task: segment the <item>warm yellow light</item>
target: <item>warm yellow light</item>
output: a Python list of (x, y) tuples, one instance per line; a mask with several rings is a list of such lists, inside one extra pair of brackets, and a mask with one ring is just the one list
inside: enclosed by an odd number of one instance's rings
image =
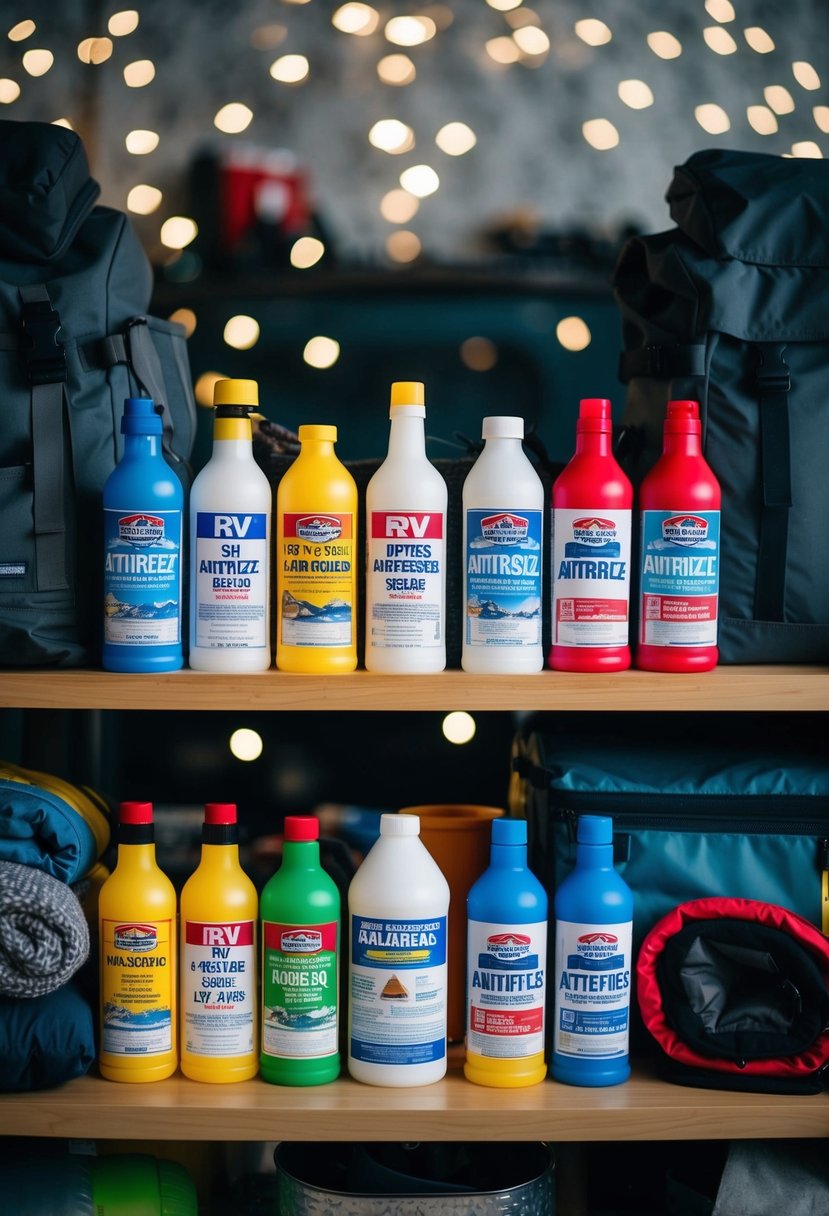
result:
[(249, 39), (251, 46), (258, 50), (272, 50), (283, 43), (287, 35), (287, 27), (276, 23), (271, 23), (256, 28), (251, 34)]
[(379, 14), (374, 8), (367, 4), (354, 2), (345, 4), (339, 7), (332, 16), (332, 23), (340, 32), (361, 36), (369, 35), (375, 31), (379, 23)]
[(576, 35), (589, 46), (601, 46), (612, 40), (612, 33), (609, 27), (601, 20), (590, 18), (586, 18), (576, 21), (574, 28)]
[(401, 264), (407, 264), (417, 259), (421, 252), (421, 241), (414, 232), (403, 229), (392, 233), (386, 239), (386, 250), (390, 259)]
[(568, 316), (559, 321), (556, 327), (556, 337), (563, 348), (572, 352), (580, 352), (588, 347), (592, 338), (591, 332), (587, 324), (580, 316)]
[(23, 20), (12, 27), (8, 32), (8, 37), (10, 41), (17, 42), (22, 41), (31, 36), (36, 31), (36, 23), (32, 20)]
[(429, 196), (438, 190), (440, 183), (439, 177), (435, 170), (426, 164), (421, 164), (410, 167), (401, 173), (399, 181), (401, 186), (410, 193), (420, 199)]
[(475, 336), (467, 339), (460, 345), (460, 357), (465, 366), (471, 370), (479, 372), (485, 372), (491, 370), (497, 362), (498, 354), (497, 347), (492, 341), (485, 337)]
[(280, 57), (270, 66), (269, 73), (273, 79), (281, 83), (294, 84), (300, 83), (308, 77), (309, 71), (309, 63), (307, 58), (299, 54), (288, 54)]
[(829, 106), (821, 105), (813, 107), (812, 113), (815, 123), (822, 132), (829, 133)]
[(310, 366), (316, 369), (323, 370), (333, 366), (340, 354), (340, 345), (336, 340), (326, 336), (319, 335), (311, 338), (306, 344), (303, 353), (303, 360)]
[(222, 372), (208, 371), (201, 374), (196, 381), (194, 387), (194, 395), (197, 403), (200, 407), (212, 409), (215, 383), (219, 380), (227, 378), (227, 374)]
[(474, 132), (467, 124), (460, 122), (452, 122), (443, 126), (437, 133), (435, 139), (437, 145), (445, 154), (453, 156), (461, 156), (471, 150), (477, 142), (477, 138)]
[(33, 49), (24, 53), (22, 60), (23, 67), (30, 76), (37, 77), (45, 75), (51, 68), (54, 62), (54, 55), (48, 49)]
[(703, 37), (709, 49), (720, 55), (729, 55), (737, 52), (737, 43), (729, 32), (721, 26), (711, 26), (703, 29)]
[(778, 115), (782, 115), (793, 112), (795, 108), (795, 103), (791, 94), (784, 86), (778, 85), (772, 85), (764, 88), (764, 98), (768, 106)]
[(168, 318), (169, 321), (183, 326), (186, 338), (190, 338), (195, 331), (197, 326), (197, 318), (195, 312), (191, 309), (182, 307), (175, 310)]
[(80, 43), (77, 48), (77, 54), (82, 63), (97, 65), (109, 59), (113, 52), (113, 45), (110, 38), (87, 38)]
[(128, 133), (125, 139), (125, 145), (129, 153), (136, 155), (145, 155), (154, 151), (159, 144), (159, 136), (156, 132), (149, 130), (136, 129)]
[(666, 31), (655, 31), (647, 35), (647, 43), (652, 52), (660, 58), (665, 60), (669, 60), (679, 57), (682, 52), (682, 46), (679, 40), (672, 34)]
[(144, 59), (135, 61), (125, 66), (123, 70), (124, 81), (128, 87), (135, 88), (143, 87), (152, 82), (156, 74), (155, 64), (150, 60)]
[(371, 128), (368, 134), (368, 139), (372, 146), (391, 154), (399, 154), (411, 150), (415, 145), (415, 137), (412, 128), (396, 119), (383, 119), (375, 123)]
[(385, 220), (390, 223), (407, 223), (418, 212), (420, 201), (407, 191), (401, 188), (392, 190), (386, 193), (380, 203), (380, 213)]
[(16, 82), (9, 78), (0, 78), (0, 103), (5, 104), (11, 104), (19, 98), (21, 92), (20, 87)]
[(806, 61), (795, 61), (792, 65), (793, 74), (798, 84), (803, 88), (810, 91), (816, 90), (821, 87), (821, 79), (814, 67)]
[(391, 54), (381, 59), (377, 65), (377, 73), (380, 80), (386, 84), (396, 86), (404, 86), (413, 82), (416, 77), (416, 67), (410, 58), (403, 54)]
[(423, 16), (399, 16), (391, 19), (385, 24), (384, 33), (387, 40), (397, 45), (406, 46), (414, 46), (419, 45), (433, 38), (437, 30), (437, 26), (431, 18)]
[(162, 191), (154, 186), (143, 184), (138, 184), (129, 191), (127, 199), (127, 209), (134, 213), (144, 215), (150, 214), (158, 208), (162, 200)]
[(60, 118), (52, 121), (51, 125), (60, 126), (66, 129), (75, 130), (71, 122), (68, 118)]
[(546, 33), (535, 25), (526, 25), (515, 30), (513, 38), (522, 53), (531, 56), (545, 55), (550, 49), (550, 40)]
[(169, 248), (179, 250), (184, 248), (194, 240), (198, 233), (198, 226), (192, 218), (181, 216), (171, 216), (163, 223), (160, 230), (160, 239), (162, 244)]
[(611, 121), (602, 118), (585, 121), (582, 125), (582, 132), (585, 140), (594, 148), (598, 150), (609, 150), (618, 145), (619, 141), (619, 133)]
[(793, 157), (802, 158), (823, 158), (823, 152), (817, 143), (813, 141), (801, 141), (793, 144), (791, 149)]
[(772, 52), (775, 48), (775, 44), (773, 40), (765, 30), (760, 27), (750, 27), (744, 30), (744, 36), (747, 43), (751, 49), (760, 54), (766, 54)]
[(730, 120), (725, 110), (717, 104), (711, 103), (706, 103), (697, 106), (694, 111), (696, 122), (708, 133), (713, 135), (722, 134), (728, 131), (731, 125)]
[(721, 22), (729, 22), (735, 19), (735, 10), (730, 0), (705, 0), (705, 10), (712, 19)]
[(226, 344), (238, 350), (247, 350), (252, 348), (260, 338), (260, 327), (258, 322), (251, 316), (243, 314), (237, 314), (228, 319), (223, 329), (223, 338)]
[(476, 724), (474, 718), (468, 713), (464, 711), (455, 711), (446, 715), (442, 723), (442, 733), (448, 742), (458, 745), (462, 745), (468, 743), (473, 739), (476, 732)]
[(749, 124), (756, 133), (763, 135), (772, 135), (778, 130), (778, 123), (774, 114), (768, 107), (761, 105), (752, 105), (747, 107), (747, 117)]
[(292, 266), (299, 269), (307, 269), (317, 264), (325, 254), (325, 247), (323, 242), (313, 237), (305, 236), (298, 239), (292, 246), (289, 257)]
[(140, 20), (138, 11), (134, 10), (124, 10), (112, 15), (109, 20), (107, 28), (109, 33), (114, 36), (125, 36), (130, 34), (136, 30)]
[(617, 90), (620, 100), (630, 108), (638, 110), (646, 108), (653, 104), (654, 98), (652, 91), (646, 83), (637, 79), (628, 79), (620, 82)]
[(485, 45), (486, 52), (493, 61), (500, 64), (509, 64), (516, 63), (520, 57), (520, 51), (512, 37), (500, 36), (487, 41)]
[(486, 0), (489, 6), (497, 11), (506, 13), (518, 7), (522, 2), (522, 0)]
[(217, 129), (227, 134), (238, 134), (245, 130), (250, 124), (253, 118), (253, 111), (245, 104), (238, 102), (224, 104), (215, 115), (213, 121)]
[(427, 16), (434, 21), (438, 30), (443, 30), (448, 28), (454, 23), (455, 15), (450, 6), (446, 4), (434, 3), (426, 6), (422, 11), (422, 16)]
[(250, 762), (259, 758), (263, 750), (263, 740), (257, 731), (247, 728), (239, 728), (232, 733), (229, 740), (229, 748), (233, 756), (237, 759), (244, 762)]

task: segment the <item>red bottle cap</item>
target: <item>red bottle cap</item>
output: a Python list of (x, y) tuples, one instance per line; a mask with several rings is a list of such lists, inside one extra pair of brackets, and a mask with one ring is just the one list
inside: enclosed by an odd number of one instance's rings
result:
[(694, 400), (673, 400), (668, 402), (664, 427), (665, 433), (701, 434), (700, 410), (699, 403)]
[(212, 825), (215, 824), (221, 825), (232, 824), (237, 824), (237, 809), (236, 804), (224, 803), (209, 803), (205, 805), (204, 823)]
[(151, 802), (128, 801), (120, 803), (119, 812), (120, 824), (151, 824), (153, 820), (153, 806)]
[(284, 841), (289, 842), (306, 842), (319, 840), (319, 820), (312, 816), (287, 816), (284, 821)]
[(580, 399), (579, 412), (576, 428), (577, 433), (611, 433), (612, 429), (611, 404), (610, 399), (596, 398)]

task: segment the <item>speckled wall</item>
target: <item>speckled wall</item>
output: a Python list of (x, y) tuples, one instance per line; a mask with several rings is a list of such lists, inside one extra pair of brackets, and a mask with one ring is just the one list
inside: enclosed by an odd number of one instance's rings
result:
[[(651, 230), (670, 225), (663, 196), (673, 166), (699, 147), (719, 145), (803, 155), (829, 153), (829, 24), (825, 0), (536, 0), (461, 0), (418, 7), (397, 3), (338, 6), (325, 0), (142, 0), (127, 18), (117, 3), (71, 0), (5, 0), (0, 62), (1, 116), (20, 119), (68, 119), (87, 140), (103, 201), (125, 209), (132, 187), (148, 184), (162, 193), (156, 208), (135, 222), (150, 251), (160, 255), (159, 232), (165, 218), (188, 214), (187, 170), (195, 154), (210, 146), (224, 157), (247, 146), (291, 149), (308, 168), (317, 208), (342, 257), (359, 260), (407, 260), (416, 252), (447, 260), (474, 255), (485, 227), (508, 213), (522, 213), (549, 230), (587, 226), (601, 235), (629, 223)], [(418, 164), (432, 168), (440, 184), (418, 203), (398, 194), (400, 173)], [(435, 138), (448, 123), (465, 123), (477, 142), (460, 156), (440, 149)], [(229, 102), (246, 106), (252, 115), (243, 131), (222, 134), (213, 121)], [(415, 78), (405, 86), (382, 82), (377, 67), (389, 55), (406, 56), (413, 67), (395, 66)], [(409, 149), (395, 154), (372, 146), (368, 132), (383, 118), (408, 126), (379, 132)], [(156, 132), (158, 144), (147, 154), (130, 154), (124, 140), (134, 130)], [(425, 16), (420, 26), (388, 27), (392, 17)], [(361, 34), (338, 30), (331, 20), (360, 26)], [(272, 75), (301, 75), (293, 84)]]

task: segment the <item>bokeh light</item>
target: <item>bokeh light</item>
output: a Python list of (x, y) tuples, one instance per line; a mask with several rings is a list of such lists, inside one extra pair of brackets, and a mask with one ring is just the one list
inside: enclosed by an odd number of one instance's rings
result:
[(588, 347), (592, 339), (591, 332), (587, 324), (581, 317), (573, 315), (561, 319), (556, 326), (556, 337), (562, 347), (570, 352), (580, 352)]
[(258, 342), (260, 335), (260, 326), (254, 317), (244, 314), (238, 314), (229, 318), (224, 327), (223, 338), (226, 344), (238, 350), (249, 350)]
[(162, 202), (162, 190), (147, 184), (140, 184), (133, 187), (129, 192), (127, 198), (127, 209), (135, 214), (146, 215), (153, 213)]
[(323, 370), (332, 366), (338, 360), (340, 353), (340, 344), (334, 338), (318, 335), (311, 338), (306, 344), (303, 351), (303, 358), (306, 364), (316, 369)]

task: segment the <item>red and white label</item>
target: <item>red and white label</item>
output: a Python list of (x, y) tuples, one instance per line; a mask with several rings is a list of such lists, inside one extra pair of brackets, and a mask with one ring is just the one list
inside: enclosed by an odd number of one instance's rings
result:
[(379, 650), (413, 651), (441, 647), (444, 642), (445, 556), (445, 514), (441, 511), (428, 512), (379, 510), (370, 512), (367, 547), (366, 605), (367, 627), (367, 648)]
[(630, 585), (631, 513), (629, 509), (608, 509), (594, 513), (578, 510), (557, 508), (552, 511), (552, 540), (553, 644), (559, 646), (588, 647), (622, 647), (628, 645), (628, 628)]
[(183, 1047), (188, 1053), (215, 1058), (232, 1058), (250, 1053), (255, 1047), (256, 962), (254, 921), (228, 922), (198, 922), (186, 920), (182, 923), (184, 940), (181, 974), (181, 996)]
[(490, 1058), (521, 1059), (544, 1051), (547, 925), (543, 922), (515, 926), (469, 919), (468, 923), (466, 1052)]

